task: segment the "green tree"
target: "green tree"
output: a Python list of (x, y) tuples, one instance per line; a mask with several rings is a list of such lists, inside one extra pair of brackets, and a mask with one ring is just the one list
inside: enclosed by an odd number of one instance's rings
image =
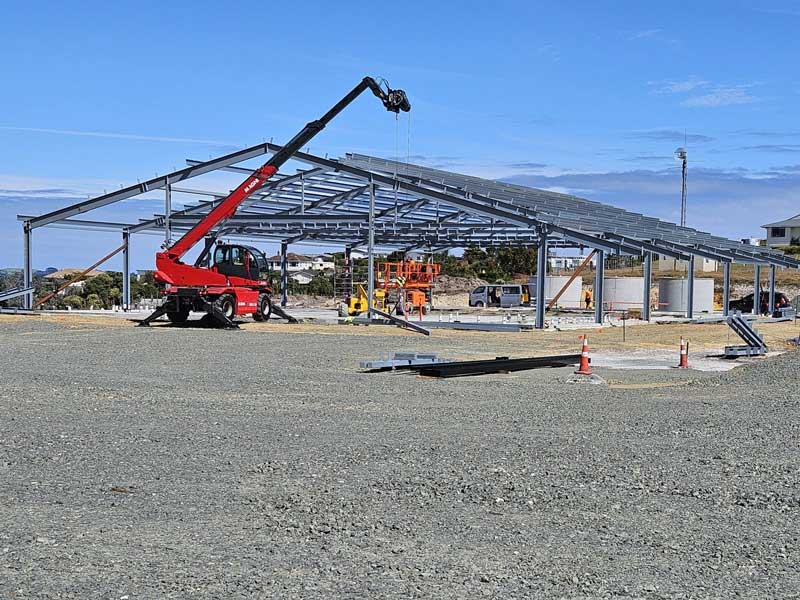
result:
[(85, 299), (85, 303), (88, 307), (96, 309), (103, 308), (103, 301), (99, 295), (95, 293), (92, 293), (87, 295)]
[(162, 286), (155, 281), (153, 272), (149, 271), (144, 273), (138, 279), (132, 276), (131, 285), (131, 299), (135, 302), (143, 298), (158, 298), (161, 294)]
[(306, 287), (306, 293), (313, 295), (324, 296), (333, 296), (333, 278), (330, 274), (320, 273), (315, 275)]
[(462, 259), (458, 261), (453, 257), (437, 255), (436, 259), (443, 264), (443, 272), (450, 275), (477, 276), (490, 281), (509, 280), (520, 274), (529, 275), (536, 271), (536, 249), (521, 247), (490, 247), (486, 249), (474, 246), (465, 248)]
[(75, 295), (70, 295), (63, 298), (63, 303), (64, 305), (74, 309), (82, 309), (84, 306), (84, 300), (81, 296)]
[[(85, 282), (82, 290), (82, 294), (88, 305), (93, 305), (97, 308), (104, 307), (110, 305), (111, 291), (115, 286), (113, 277), (107, 273), (101, 273)], [(90, 298), (94, 296), (98, 298)]]

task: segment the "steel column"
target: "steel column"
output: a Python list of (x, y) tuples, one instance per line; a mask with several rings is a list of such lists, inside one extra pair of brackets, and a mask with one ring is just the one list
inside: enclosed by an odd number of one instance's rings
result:
[(776, 293), (775, 286), (776, 272), (776, 268), (775, 264), (770, 266), (769, 283), (769, 292), (768, 309), (770, 317), (775, 311), (775, 297)]
[(346, 269), (345, 274), (346, 275), (345, 279), (346, 283), (345, 282), (348, 297), (353, 294), (353, 274), (354, 268), (352, 260), (352, 246), (346, 246), (344, 251), (345, 269)]
[(593, 293), (595, 308), (595, 322), (602, 325), (603, 319), (603, 297), (604, 275), (604, 269), (605, 251), (600, 249), (596, 249), (596, 262), (595, 279)]
[(760, 265), (754, 263), (754, 288), (753, 303), (752, 314), (758, 315), (760, 310)]
[(171, 203), (171, 185), (167, 184), (165, 187), (165, 216), (164, 220), (165, 232), (165, 241), (164, 246), (167, 250), (171, 244), (171, 216), (172, 212)]
[(281, 307), (286, 307), (288, 302), (288, 244), (285, 242), (281, 242), (280, 249), (280, 275), (281, 297), (280, 303)]
[(547, 240), (547, 232), (541, 231), (539, 235), (539, 242), (537, 252), (537, 267), (536, 280), (537, 284), (536, 293), (536, 303), (535, 328), (543, 330), (545, 322), (546, 296), (545, 292), (546, 278), (547, 253), (548, 249)]
[(686, 317), (690, 319), (693, 318), (694, 288), (695, 255), (691, 255), (688, 262), (687, 285), (687, 300)]
[[(27, 220), (23, 225), (23, 287), (26, 288), (32, 287), (32, 267), (31, 242), (32, 230)], [(23, 297), (23, 307), (29, 309), (33, 307), (33, 292), (28, 292)]]
[(375, 207), (375, 185), (371, 182), (369, 188), (369, 221), (368, 244), (368, 297), (367, 301), (368, 309), (373, 308), (374, 280), (374, 243), (375, 233), (374, 229)]
[(730, 274), (731, 262), (723, 262), (723, 297), (722, 301), (723, 307), (723, 315), (727, 317), (729, 313), (730, 291)]
[(129, 310), (131, 301), (130, 286), (130, 233), (125, 229), (122, 234), (123, 243), (125, 247), (122, 252), (122, 308), (125, 312)]
[(643, 269), (643, 277), (644, 281), (643, 288), (643, 305), (641, 315), (642, 320), (649, 321), (651, 312), (650, 303), (650, 296), (652, 281), (652, 252), (646, 252), (644, 256)]

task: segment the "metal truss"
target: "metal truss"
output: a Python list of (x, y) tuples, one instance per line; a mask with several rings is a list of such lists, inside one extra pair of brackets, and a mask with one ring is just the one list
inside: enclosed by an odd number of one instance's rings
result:
[[(578, 197), (489, 180), (357, 154), (332, 159), (298, 151), (292, 158), (308, 167), (293, 173), (280, 173), (264, 185), (215, 231), (215, 235), (256, 241), (269, 240), (285, 243), (312, 242), (317, 244), (356, 247), (368, 244), (371, 236), (375, 247), (404, 250), (426, 248), (441, 250), (469, 246), (579, 247), (596, 249), (605, 253), (647, 256), (658, 254), (678, 259), (709, 258), (726, 264), (741, 263), (800, 269), (800, 262), (775, 250), (753, 246)], [(186, 181), (217, 170), (249, 175), (253, 171), (239, 163), (283, 149), (278, 144), (264, 143), (206, 161), (187, 160), (186, 168), (38, 216), (18, 215), (24, 223), (26, 272), (29, 277), (31, 232), (42, 226), (121, 231), (127, 240), (136, 233), (165, 235), (166, 242), (188, 230), (229, 194), (227, 190), (211, 190), (206, 187), (184, 187)], [(159, 189), (165, 190), (165, 212), (144, 215), (136, 222), (126, 223), (76, 218), (96, 209), (128, 200)], [(198, 199), (176, 211), (171, 210), (171, 194)]]

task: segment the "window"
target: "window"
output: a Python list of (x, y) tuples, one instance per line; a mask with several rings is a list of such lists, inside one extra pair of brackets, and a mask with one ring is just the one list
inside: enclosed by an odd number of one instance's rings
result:
[(480, 294), (484, 293), (486, 287), (480, 286), (473, 291), (474, 294)]
[(502, 293), (505, 294), (510, 294), (517, 295), (521, 294), (521, 288), (518, 286), (504, 286), (502, 289)]
[(243, 266), (244, 264), (242, 255), (239, 247), (233, 247), (229, 250), (231, 250), (231, 263), (238, 266)]
[(774, 227), (770, 228), (770, 233), (771, 237), (781, 238), (786, 236), (786, 229), (783, 227)]

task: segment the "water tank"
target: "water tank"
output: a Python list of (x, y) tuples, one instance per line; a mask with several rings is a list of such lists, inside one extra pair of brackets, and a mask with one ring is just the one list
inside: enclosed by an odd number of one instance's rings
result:
[[(658, 310), (666, 312), (686, 313), (688, 306), (688, 280), (684, 278), (663, 278), (658, 281), (659, 298)], [(710, 278), (694, 278), (693, 312), (713, 312), (714, 280)]]
[(619, 311), (636, 309), (641, 310), (643, 306), (644, 284), (644, 277), (604, 277), (603, 300), (605, 310)]
[[(582, 278), (577, 276), (560, 296), (556, 305), (557, 307), (566, 308), (581, 308), (582, 284)], [(545, 295), (547, 303), (566, 285), (570, 278), (569, 276), (546, 276), (545, 281)], [(532, 276), (529, 282), (529, 291), (533, 302), (535, 302), (536, 294), (536, 277)]]

